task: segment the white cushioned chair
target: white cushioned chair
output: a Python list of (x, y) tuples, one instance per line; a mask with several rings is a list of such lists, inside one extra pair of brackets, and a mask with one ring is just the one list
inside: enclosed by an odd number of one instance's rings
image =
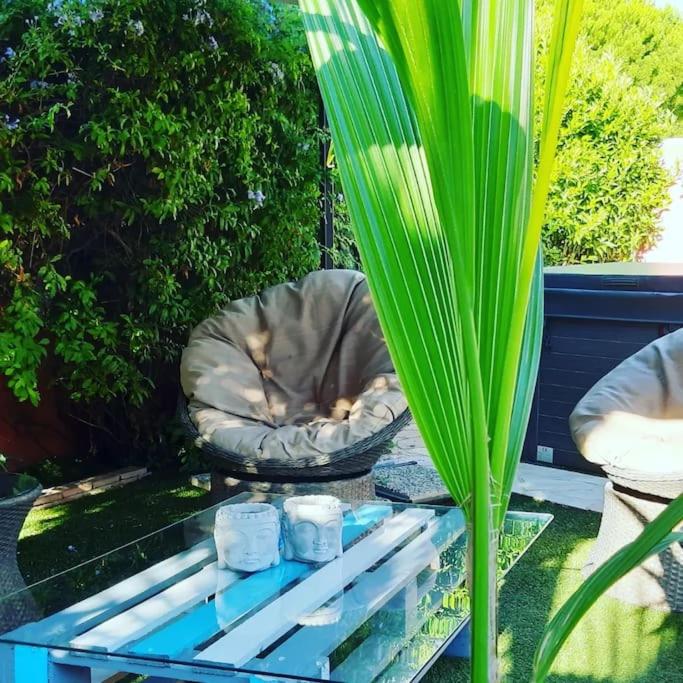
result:
[[(570, 426), (574, 440), (583, 456), (602, 467), (609, 480), (605, 492), (605, 505), (600, 531), (587, 568), (589, 572), (638, 535), (645, 525), (676, 497), (683, 494), (683, 329), (653, 342), (615, 368), (596, 384), (578, 404), (570, 417)], [(628, 602), (669, 610), (683, 611), (683, 548), (676, 546), (650, 560), (616, 584), (610, 593)]]

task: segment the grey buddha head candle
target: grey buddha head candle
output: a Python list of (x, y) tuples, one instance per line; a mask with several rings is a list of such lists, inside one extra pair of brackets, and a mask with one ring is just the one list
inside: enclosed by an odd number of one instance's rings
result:
[(214, 532), (217, 554), (217, 565), (219, 569), (229, 568), (237, 571), (256, 572), (279, 564), (280, 558), (279, 550), (280, 524), (278, 512), (272, 505), (263, 503), (228, 504), (219, 508), (216, 513)]
[(285, 558), (314, 563), (328, 562), (342, 555), (342, 509), (341, 502), (333, 496), (319, 495), (309, 495), (289, 498), (284, 502), (284, 514)]

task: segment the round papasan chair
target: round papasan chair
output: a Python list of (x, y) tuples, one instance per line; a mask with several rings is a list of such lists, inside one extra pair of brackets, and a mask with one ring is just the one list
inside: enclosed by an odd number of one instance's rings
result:
[[(411, 418), (381, 331), (364, 274), (355, 271), (330, 270), (311, 273), (299, 281), (275, 286), (255, 296), (235, 301), (194, 329), (182, 356), (180, 418), (187, 432), (218, 469), (218, 478), (232, 491), (236, 487), (275, 492), (313, 492), (322, 490), (349, 498), (363, 498), (375, 495), (370, 469), (387, 449), (388, 442)], [(213, 473), (212, 488), (217, 485), (217, 473)]]
[[(683, 329), (656, 340), (620, 364), (596, 384), (577, 405), (570, 418), (572, 436), (583, 456), (602, 467), (609, 480), (605, 488), (605, 501), (601, 526), (584, 573), (590, 573), (622, 547), (636, 538), (646, 524), (656, 517), (672, 500), (683, 494)], [(609, 592), (612, 596), (627, 602), (667, 611), (683, 612), (683, 546), (676, 544), (645, 562), (614, 585)]]

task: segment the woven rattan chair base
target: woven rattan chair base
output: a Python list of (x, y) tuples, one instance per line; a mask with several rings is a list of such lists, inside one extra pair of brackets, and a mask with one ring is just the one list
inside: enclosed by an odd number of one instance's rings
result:
[(243, 455), (217, 447), (202, 438), (189, 415), (187, 400), (181, 392), (178, 398), (177, 411), (179, 421), (185, 435), (213, 464), (217, 468), (238, 477), (260, 481), (299, 481), (334, 480), (357, 476), (368, 471), (375, 465), (379, 458), (389, 452), (391, 439), (412, 420), (408, 408), (392, 422), (376, 433), (352, 445), (327, 455), (328, 464), (322, 465), (316, 464), (313, 456), (310, 462), (304, 460), (284, 463), (267, 462), (259, 464), (246, 463)]
[[(647, 524), (663, 510), (668, 502), (617, 487), (610, 481), (605, 485), (605, 502), (601, 526), (588, 562), (584, 568), (584, 576), (589, 575), (622, 547), (636, 538)], [(683, 547), (679, 544), (651, 558), (619, 581), (609, 590), (608, 594), (624, 602), (670, 612), (683, 612)]]
[(26, 592), (22, 592), (26, 587), (17, 563), (17, 540), (24, 522), (35, 500), (42, 491), (40, 485), (35, 488), (15, 497), (0, 500), (0, 633), (6, 632), (36, 619), (39, 615), (32, 597)]
[(313, 482), (309, 481), (287, 482), (245, 481), (217, 472), (213, 472), (211, 480), (211, 497), (213, 505), (244, 491), (255, 493), (290, 495), (323, 494), (332, 495), (344, 500), (371, 500), (375, 498), (374, 476), (371, 472), (365, 473), (358, 476), (336, 480)]

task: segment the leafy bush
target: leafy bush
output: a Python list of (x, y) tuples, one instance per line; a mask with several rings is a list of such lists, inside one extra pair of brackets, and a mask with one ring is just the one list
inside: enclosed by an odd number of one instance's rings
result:
[[(17, 0), (0, 5), (0, 369), (18, 399), (38, 402), (37, 369), (49, 359), (55, 381), (69, 399), (68, 411), (92, 427), (97, 444), (114, 445), (118, 453), (166, 451), (164, 430), (175, 399), (176, 361), (190, 327), (229, 299), (254, 292), (271, 283), (297, 277), (318, 265), (318, 94), (298, 18), (289, 8), (262, 0), (86, 0)], [(618, 0), (613, 16), (595, 0), (589, 0), (584, 34), (563, 129), (545, 236), (548, 263), (627, 259), (651, 242), (657, 230), (652, 212), (663, 204), (666, 179), (655, 148), (670, 122), (658, 105), (680, 102), (680, 21), (640, 0)], [(357, 256), (339, 183), (334, 190), (336, 231), (333, 255), (338, 265), (355, 266)], [(547, 29), (547, 0), (540, 0), (539, 48), (542, 52)]]
[[(651, 89), (638, 86), (611, 52), (593, 50), (585, 33), (577, 46), (560, 138), (543, 234), (546, 264), (624, 261), (631, 260), (652, 245), (658, 234), (657, 211), (666, 205), (670, 176), (661, 165), (659, 145), (672, 124), (673, 116)], [(543, 54), (550, 27), (548, 3), (543, 3), (539, 19), (539, 52)], [(538, 59), (537, 101), (542, 97), (544, 59)], [(644, 3), (625, 3), (632, 6)]]
[(262, 0), (54, 0), (16, 0), (0, 7), (0, 367), (17, 399), (38, 402), (37, 370), (47, 357), (54, 358), (55, 382), (67, 392), (71, 411), (122, 452), (141, 447), (150, 454), (172, 409), (177, 389), (175, 364), (190, 327), (228, 300), (315, 269), (318, 264), (318, 95), (298, 18), (286, 7), (277, 8)]
[(643, 0), (587, 0), (583, 25), (583, 34), (589, 46), (599, 52), (606, 51), (619, 61), (625, 73), (631, 77), (636, 85), (650, 87), (656, 99), (673, 112), (680, 122), (683, 117), (683, 18), (673, 7), (656, 7), (650, 2)]

